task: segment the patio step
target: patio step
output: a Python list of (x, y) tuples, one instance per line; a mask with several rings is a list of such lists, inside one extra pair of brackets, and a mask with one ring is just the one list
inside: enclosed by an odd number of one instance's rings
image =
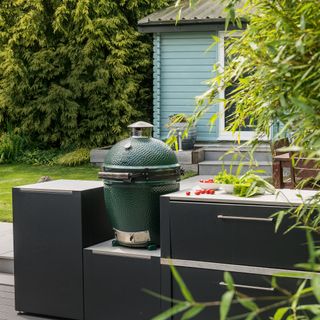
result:
[[(261, 175), (268, 176), (272, 175), (272, 155), (269, 143), (260, 143), (255, 148), (251, 156), (252, 147), (244, 144), (237, 144), (232, 141), (222, 141), (204, 145), (201, 146), (205, 149), (204, 161), (199, 163), (199, 175), (215, 175), (223, 169), (230, 170), (235, 173), (241, 162), (242, 166), (242, 173), (243, 173), (251, 169), (258, 169), (266, 171)], [(250, 165), (250, 160), (252, 160), (259, 165)]]
[(272, 163), (268, 161), (259, 161), (258, 166), (253, 166), (252, 164), (251, 166), (249, 162), (231, 161), (213, 160), (206, 160), (204, 161), (199, 163), (199, 174), (202, 175), (214, 175), (218, 174), (221, 170), (226, 169), (229, 173), (230, 169), (232, 173), (235, 174), (241, 162), (242, 168), (241, 173), (245, 173), (247, 171), (251, 169), (258, 170), (262, 170), (266, 171), (260, 175), (267, 176), (271, 176), (272, 174)]
[[(252, 148), (247, 146), (241, 145), (228, 145), (218, 144), (216, 145), (212, 145), (205, 148), (205, 160), (211, 161), (212, 160), (221, 160), (228, 161), (237, 160), (248, 161), (251, 159), (249, 154)], [(254, 160), (258, 162), (267, 161), (271, 162), (272, 160), (271, 150), (269, 145), (259, 145), (252, 154)]]
[(9, 286), (14, 286), (14, 275), (12, 274), (4, 273), (0, 273), (0, 285)]
[(14, 261), (13, 256), (5, 255), (7, 256), (0, 255), (0, 274), (3, 273), (9, 274), (13, 274), (14, 272)]

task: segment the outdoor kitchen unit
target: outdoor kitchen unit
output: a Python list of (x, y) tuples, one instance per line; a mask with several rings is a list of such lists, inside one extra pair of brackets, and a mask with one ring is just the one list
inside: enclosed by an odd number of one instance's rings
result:
[(171, 148), (161, 141), (151, 137), (152, 125), (143, 121), (132, 124), (128, 127), (132, 129), (132, 136), (114, 145), (108, 153), (105, 159), (103, 167), (103, 172), (99, 172), (99, 177), (104, 179), (104, 191), (106, 208), (115, 232), (115, 238), (114, 245), (121, 245), (133, 247), (148, 247), (148, 249), (155, 249), (160, 243), (160, 212), (159, 201), (161, 195), (167, 194), (179, 190), (180, 168), (175, 154)]

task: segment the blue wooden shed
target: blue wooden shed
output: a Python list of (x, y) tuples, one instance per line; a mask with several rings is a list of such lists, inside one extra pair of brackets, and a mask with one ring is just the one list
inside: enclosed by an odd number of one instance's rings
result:
[[(167, 124), (171, 115), (178, 113), (192, 114), (195, 107), (195, 98), (205, 92), (208, 88), (206, 81), (213, 76), (212, 66), (217, 62), (223, 67), (224, 61), (225, 13), (220, 1), (200, 0), (194, 8), (189, 7), (189, 1), (183, 2), (180, 21), (176, 23), (177, 14), (179, 9), (174, 6), (156, 12), (140, 20), (138, 26), (141, 32), (153, 33), (154, 37), (154, 114), (155, 137), (165, 139), (168, 134)], [(231, 133), (225, 130), (226, 124), (223, 109), (223, 104), (211, 106), (210, 112), (203, 117), (197, 124), (197, 141), (202, 142), (209, 142), (229, 140), (235, 140)], [(213, 113), (221, 111), (219, 118), (214, 127), (210, 129), (209, 120)], [(241, 139), (246, 140), (252, 136), (252, 131), (241, 132)], [(218, 44), (212, 47), (213, 35), (220, 38)], [(224, 93), (220, 93), (222, 98)]]

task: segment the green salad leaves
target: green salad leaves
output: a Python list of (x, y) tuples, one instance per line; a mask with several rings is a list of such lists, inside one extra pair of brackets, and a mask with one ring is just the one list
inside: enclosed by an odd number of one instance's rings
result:
[(237, 176), (229, 173), (228, 174), (226, 170), (222, 170), (215, 178), (215, 183), (222, 184), (232, 184), (234, 187), (233, 195), (234, 194), (241, 197), (251, 197), (259, 194), (263, 194), (266, 191), (272, 194), (276, 193), (276, 189), (269, 183), (264, 179), (256, 174), (258, 171), (250, 170), (241, 176)]

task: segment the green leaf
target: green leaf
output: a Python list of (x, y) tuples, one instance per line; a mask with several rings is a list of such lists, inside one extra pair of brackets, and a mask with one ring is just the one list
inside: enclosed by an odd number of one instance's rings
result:
[(159, 315), (156, 315), (158, 316), (152, 318), (151, 320), (165, 320), (170, 318), (174, 315), (184, 311), (190, 307), (190, 304), (188, 303), (181, 303), (172, 307), (171, 309), (167, 310)]
[(251, 299), (245, 298), (239, 298), (237, 299), (240, 304), (247, 309), (251, 311), (255, 311), (259, 309), (258, 305)]
[(218, 118), (218, 114), (216, 113), (215, 113), (210, 117), (209, 121), (211, 128), (213, 126)]
[(176, 269), (173, 265), (170, 265), (171, 271), (175, 280), (178, 284), (181, 292), (185, 299), (190, 302), (194, 302), (193, 296), (192, 295), (188, 289), (186, 285), (180, 275)]
[(196, 306), (189, 309), (189, 310), (184, 313), (181, 319), (182, 320), (186, 320), (190, 319), (194, 317), (203, 311), (205, 307), (203, 306)]
[(252, 312), (250, 313), (246, 316), (245, 320), (252, 320), (256, 318), (256, 312)]
[(302, 13), (300, 20), (300, 28), (301, 30), (305, 30), (306, 25), (305, 22), (305, 17)]
[(307, 280), (304, 280), (300, 285), (292, 300), (292, 304), (291, 305), (292, 309), (295, 310), (297, 308), (298, 302), (301, 296), (303, 291), (305, 288), (305, 287)]
[(282, 320), (283, 316), (285, 315), (288, 310), (288, 307), (284, 307), (277, 309), (277, 310), (274, 315), (273, 320)]
[(297, 308), (297, 310), (309, 311), (316, 315), (319, 315), (320, 313), (320, 305), (318, 304), (312, 304), (308, 305), (299, 305)]
[(228, 290), (234, 290), (234, 282), (232, 277), (230, 273), (228, 272), (224, 272), (224, 280), (227, 285)]
[(224, 293), (221, 300), (220, 309), (220, 320), (224, 320), (226, 319), (232, 302), (234, 295), (234, 291), (228, 291)]
[(176, 23), (175, 24), (177, 25), (181, 18), (182, 8), (183, 7), (179, 8), (179, 9), (176, 16)]
[(218, 43), (222, 40), (217, 36), (215, 36), (214, 34), (212, 35), (211, 36), (214, 41), (214, 44)]
[(278, 232), (279, 226), (280, 228), (281, 223), (283, 220), (284, 216), (286, 216), (287, 212), (288, 211), (280, 211), (276, 213), (276, 217), (275, 232)]
[(189, 0), (189, 6), (190, 8), (194, 8), (195, 4), (196, 4), (196, 0)]
[(318, 302), (320, 303), (320, 275), (314, 275), (311, 280), (311, 284), (312, 286), (313, 292)]

